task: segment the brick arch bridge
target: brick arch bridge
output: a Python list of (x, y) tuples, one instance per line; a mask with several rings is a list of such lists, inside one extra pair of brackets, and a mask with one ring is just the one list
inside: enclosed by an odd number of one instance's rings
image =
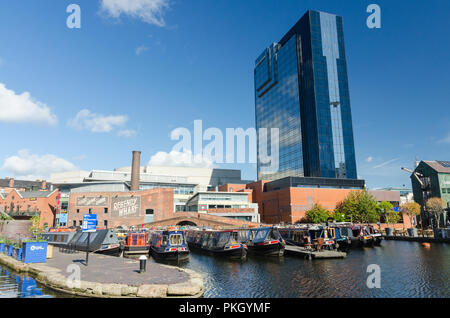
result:
[(216, 216), (203, 213), (185, 212), (177, 212), (171, 216), (161, 220), (159, 220), (147, 225), (152, 226), (184, 226), (189, 225), (203, 227), (201, 226), (214, 227), (230, 228), (249, 227), (258, 227), (262, 225), (262, 224), (251, 222), (234, 219), (225, 217)]

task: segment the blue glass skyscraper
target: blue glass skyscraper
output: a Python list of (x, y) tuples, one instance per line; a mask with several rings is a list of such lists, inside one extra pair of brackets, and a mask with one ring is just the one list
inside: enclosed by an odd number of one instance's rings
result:
[[(267, 128), (267, 135), (258, 135), (258, 180), (274, 180), (289, 176), (300, 177), (314, 177), (348, 179), (357, 179), (353, 133), (342, 17), (318, 11), (308, 11), (283, 38), (266, 49), (256, 60), (255, 75), (256, 127), (258, 131), (262, 128)], [(265, 163), (259, 159), (261, 151), (270, 151), (272, 142), (270, 134), (270, 128), (279, 128), (279, 142), (278, 171), (264, 172)]]

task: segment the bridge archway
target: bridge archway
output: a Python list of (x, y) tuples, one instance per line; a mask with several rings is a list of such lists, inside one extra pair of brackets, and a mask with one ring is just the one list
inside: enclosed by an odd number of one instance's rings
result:
[(178, 223), (177, 222), (177, 226), (197, 226), (197, 224), (193, 222), (189, 221), (182, 221)]

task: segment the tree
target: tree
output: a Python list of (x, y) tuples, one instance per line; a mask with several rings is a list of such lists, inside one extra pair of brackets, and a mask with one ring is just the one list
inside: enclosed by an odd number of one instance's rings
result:
[(400, 221), (401, 217), (400, 218), (400, 213), (392, 210), (386, 213), (386, 223), (389, 224), (396, 224)]
[(311, 210), (306, 211), (306, 220), (304, 220), (308, 223), (324, 223), (328, 220), (327, 219), (331, 217), (331, 213), (320, 205), (315, 203)]
[(378, 210), (379, 215), (384, 215), (385, 217), (386, 222), (387, 224), (388, 213), (393, 209), (393, 205), (389, 202), (385, 201), (381, 201), (383, 202), (378, 203), (377, 208), (377, 212)]
[(333, 219), (337, 222), (346, 222), (347, 220), (345, 215), (340, 213), (340, 212), (335, 210), (332, 214)]
[(404, 213), (409, 217), (411, 226), (413, 223), (413, 218), (416, 216), (420, 215), (421, 210), (421, 206), (418, 203), (414, 202), (407, 202), (400, 206), (402, 213)]
[(368, 191), (364, 190), (362, 191), (351, 191), (345, 200), (339, 203), (338, 204), (335, 210), (335, 214), (344, 214), (347, 221), (366, 223), (364, 222), (374, 223), (379, 220), (378, 207), (377, 203), (374, 197), (368, 193)]
[(446, 202), (442, 198), (434, 197), (435, 198), (430, 198), (426, 203), (426, 208), (428, 212), (432, 214), (435, 218), (437, 222), (437, 226), (439, 229), (440, 223), (440, 218), (443, 213), (445, 210), (446, 206)]
[(35, 216), (34, 216), (30, 219), (32, 223), (32, 226), (30, 227), (30, 231), (33, 236), (33, 239), (40, 239), (40, 237), (41, 235), (44, 230), (43, 228), (40, 224), (40, 217), (41, 216), (37, 215)]

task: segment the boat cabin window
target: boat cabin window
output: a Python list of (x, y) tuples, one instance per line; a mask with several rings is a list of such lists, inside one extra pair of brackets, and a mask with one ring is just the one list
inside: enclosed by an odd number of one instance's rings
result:
[(282, 237), (281, 236), (278, 230), (274, 229), (272, 229), (269, 234), (268, 239), (271, 240), (278, 240)]
[(230, 239), (230, 232), (223, 232), (225, 233), (220, 233), (219, 238), (217, 243), (217, 247), (225, 247), (225, 246), (228, 242)]
[(162, 246), (166, 246), (168, 242), (168, 237), (167, 235), (163, 235), (162, 238)]
[(256, 241), (261, 241), (265, 240), (270, 230), (268, 229), (264, 230), (261, 230), (257, 231), (257, 232), (253, 240)]
[(250, 235), (250, 231), (245, 230), (243, 231), (239, 231), (238, 236), (238, 241), (241, 242), (247, 242), (249, 239)]
[(182, 245), (183, 243), (183, 239), (181, 234), (173, 234), (171, 235), (170, 236), (170, 245)]

